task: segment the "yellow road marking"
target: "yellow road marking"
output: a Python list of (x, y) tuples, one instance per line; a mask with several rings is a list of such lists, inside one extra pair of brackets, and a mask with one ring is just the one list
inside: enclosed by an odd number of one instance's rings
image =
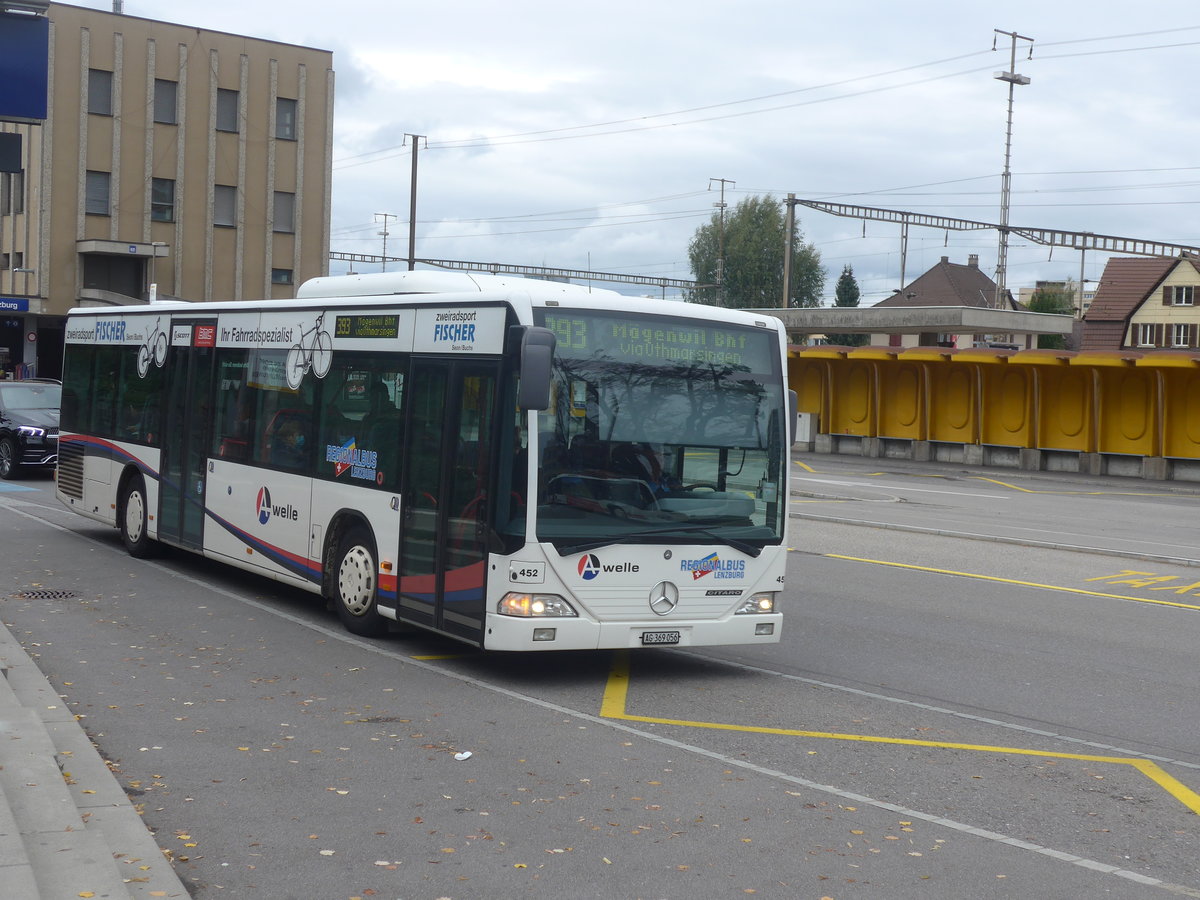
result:
[(1032, 494), (1091, 496), (1130, 496), (1153, 497), (1164, 497), (1175, 496), (1169, 493), (1153, 492), (1094, 491), (1047, 491), (1028, 489), (1003, 481), (982, 476), (968, 476), (975, 479), (999, 485), (1017, 491)]
[(984, 581), (1050, 590), (1087, 596), (1120, 600), (1200, 611), (1200, 605), (1171, 601), (1122, 595), (1020, 580), (903, 563), (854, 557), (837, 554), (823, 554), (828, 558), (865, 563), (876, 565), (961, 577)]
[(913, 739), (740, 725), (633, 715), (626, 712), (630, 676), (628, 651), (616, 653), (605, 689), (601, 706), (601, 717), (635, 722), (693, 728), (833, 740), (969, 751), (996, 754), (1017, 755), (1131, 766), (1156, 783), (1194, 813), (1200, 814), (1200, 796), (1148, 759), (1115, 757), (952, 742), (941, 742)]
[[(1150, 497), (1171, 497), (1176, 495), (1163, 492), (1101, 491), (1053, 491), (1029, 489), (1004, 481), (984, 476), (965, 476), (968, 478), (998, 485), (1016, 491), (1029, 494), (1080, 496), (1127, 496)], [(879, 477), (886, 476), (918, 478), (949, 478), (945, 475), (925, 473), (905, 473), (880, 471), (880, 472), (863, 473), (860, 477)], [(796, 465), (802, 467), (805, 471), (815, 474), (817, 470), (798, 460), (791, 460)]]

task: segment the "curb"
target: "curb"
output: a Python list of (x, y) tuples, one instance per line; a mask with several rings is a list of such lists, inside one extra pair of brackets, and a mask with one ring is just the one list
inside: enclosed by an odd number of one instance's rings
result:
[(65, 897), (94, 897), (98, 900), (166, 898), (189, 898), (189, 893), (83, 729), (7, 627), (0, 625), (0, 878), (4, 895), (29, 900), (54, 900)]

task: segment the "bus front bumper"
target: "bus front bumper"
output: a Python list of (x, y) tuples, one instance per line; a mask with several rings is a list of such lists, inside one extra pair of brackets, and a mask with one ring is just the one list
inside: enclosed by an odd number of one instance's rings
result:
[(688, 647), (779, 643), (782, 619), (780, 614), (730, 616), (719, 620), (667, 620), (632, 622), (598, 623), (581, 618), (521, 618), (490, 613), (485, 623), (484, 649), (500, 651), (573, 650)]

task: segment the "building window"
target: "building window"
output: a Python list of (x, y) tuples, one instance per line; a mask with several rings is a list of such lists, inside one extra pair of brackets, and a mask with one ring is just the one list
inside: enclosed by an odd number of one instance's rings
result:
[(9, 215), (12, 211), (11, 195), (12, 189), (12, 173), (0, 173), (0, 215)]
[(293, 269), (273, 268), (271, 271), (271, 280), (273, 284), (280, 284), (289, 285), (293, 283)]
[(0, 253), (0, 271), (8, 270), (10, 266), (10, 257), (9, 253)]
[(155, 78), (154, 89), (154, 121), (163, 124), (177, 124), (177, 92), (178, 86), (177, 82)]
[(239, 132), (239, 117), (238, 113), (239, 99), (239, 92), (235, 90), (223, 89), (217, 89), (216, 130), (235, 133)]
[(1195, 290), (1194, 286), (1164, 286), (1163, 305), (1190, 306), (1194, 305), (1194, 294)]
[(96, 69), (88, 69), (88, 101), (87, 108), (89, 113), (99, 115), (111, 116), (113, 108), (112, 95), (113, 83), (112, 79), (113, 73), (109, 71)]
[(274, 217), (273, 232), (291, 233), (295, 230), (294, 225), (295, 193), (276, 191), (274, 195)]
[(293, 99), (277, 98), (276, 103), (276, 114), (275, 137), (282, 140), (296, 140), (297, 134), (296, 124), (297, 110), (297, 101)]
[(25, 267), (24, 254), (22, 251), (17, 251), (12, 253), (12, 265), (15, 270), (20, 270)]
[(151, 220), (162, 222), (175, 222), (175, 181), (172, 179), (152, 178), (151, 205)]
[[(9, 173), (11, 185), (10, 189), (11, 197), (11, 208), (13, 214), (21, 214), (25, 212), (25, 184), (24, 171)], [(8, 207), (6, 203), (5, 207), (6, 211)]]
[(110, 188), (111, 176), (109, 172), (88, 171), (86, 175), (85, 198), (85, 213), (91, 215), (110, 215)]
[(1138, 326), (1138, 346), (1151, 347), (1155, 346), (1155, 334), (1156, 326), (1152, 323), (1143, 323)]
[(1172, 346), (1177, 348), (1182, 347), (1188, 347), (1190, 343), (1190, 335), (1191, 325), (1184, 323), (1172, 325)]
[(237, 227), (237, 187), (227, 185), (215, 185), (214, 190), (213, 217), (213, 225), (220, 226)]

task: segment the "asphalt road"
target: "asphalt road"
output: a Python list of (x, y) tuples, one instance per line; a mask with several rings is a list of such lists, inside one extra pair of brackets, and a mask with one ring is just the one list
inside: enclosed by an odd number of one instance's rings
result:
[(770, 647), (486, 657), (449, 641), (416, 635), (368, 642), (345, 634), (313, 598), (182, 553), (147, 562), (127, 558), (115, 533), (59, 509), (44, 478), (0, 487), (0, 615), (76, 712), (197, 898), (653, 898), (1200, 897), (1197, 837), (1200, 833), (1200, 680), (1195, 651), (1200, 633), (1200, 574), (1194, 490), (1121, 479), (1084, 479), (804, 455), (798, 458), (783, 642)]

